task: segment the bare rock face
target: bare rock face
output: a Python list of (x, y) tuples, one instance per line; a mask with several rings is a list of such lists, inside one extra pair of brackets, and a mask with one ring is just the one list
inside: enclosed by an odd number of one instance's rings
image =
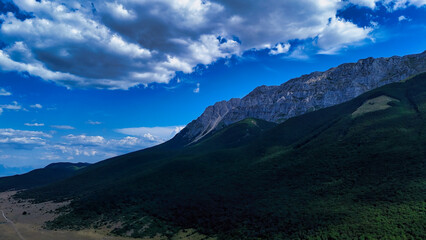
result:
[(242, 99), (234, 98), (228, 101), (222, 101), (206, 108), (205, 112), (198, 118), (187, 125), (186, 129), (177, 134), (188, 143), (194, 143), (209, 133), (222, 127), (250, 117), (278, 123), (282, 122), (289, 118), (303, 114), (307, 112), (339, 104), (352, 99), (368, 91), (387, 84), (400, 81), (415, 74), (426, 72), (426, 51), (420, 54), (410, 55), (401, 57), (397, 56), (386, 58), (369, 58), (360, 60), (355, 63), (347, 63), (323, 72), (315, 72), (288, 81), (278, 86), (261, 86), (256, 88)]

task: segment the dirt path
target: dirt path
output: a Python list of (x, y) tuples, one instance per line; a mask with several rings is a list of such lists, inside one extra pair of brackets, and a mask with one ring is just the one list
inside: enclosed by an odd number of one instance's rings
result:
[(6, 217), (4, 211), (2, 210), (0, 210), (4, 219), (11, 225), (18, 236), (21, 240), (25, 240), (25, 238), (23, 238), (23, 237), (16, 227), (13, 221), (12, 221)]

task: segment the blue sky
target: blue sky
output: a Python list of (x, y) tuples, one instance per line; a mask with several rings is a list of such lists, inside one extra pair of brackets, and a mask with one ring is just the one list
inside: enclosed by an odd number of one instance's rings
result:
[(278, 85), (292, 78), (315, 71), (322, 71), (346, 62), (353, 62), (366, 57), (385, 57), (418, 53), (426, 51), (426, 0), (352, 0), (348, 1), (328, 0), (251, 1), (231, 0), (226, 1), (216, 0), (94, 1), (2, 0), (0, 7), (0, 175), (14, 174), (60, 161), (93, 162), (160, 143), (170, 138), (192, 120), (198, 117), (208, 105), (235, 97), (242, 97), (259, 85)]

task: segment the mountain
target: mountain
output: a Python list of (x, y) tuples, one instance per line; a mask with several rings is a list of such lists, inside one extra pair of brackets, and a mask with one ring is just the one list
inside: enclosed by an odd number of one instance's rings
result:
[(28, 189), (45, 185), (61, 180), (74, 175), (77, 171), (81, 169), (90, 165), (91, 164), (85, 163), (53, 163), (41, 169), (37, 169), (29, 172), (25, 174), (6, 177), (0, 178), (0, 192), (11, 190), (15, 190)]
[(401, 82), (392, 83), (365, 93), (345, 103), (296, 116), (278, 124), (251, 118), (237, 122), (210, 133), (196, 143), (180, 148), (173, 147), (173, 141), (151, 148), (106, 160), (86, 167), (70, 178), (38, 188), (21, 192), (15, 197), (40, 201), (55, 201), (72, 200), (68, 210), (46, 226), (50, 228), (69, 228), (76, 229), (101, 226), (116, 226), (112, 233), (137, 237), (153, 237), (170, 239), (181, 229), (195, 229), (200, 233), (222, 239), (426, 239), (425, 201), (426, 195), (426, 72)]
[(323, 72), (315, 72), (288, 81), (279, 86), (259, 86), (242, 99), (234, 98), (228, 101), (222, 101), (208, 107), (200, 117), (188, 124), (186, 128), (178, 134), (177, 138), (186, 144), (198, 141), (210, 132), (247, 118), (255, 118), (277, 123), (280, 123), (289, 118), (326, 107), (332, 106), (352, 99), (368, 91), (387, 84), (400, 81), (410, 76), (426, 71), (426, 51), (420, 54), (403, 56), (403, 57), (396, 56), (388, 58), (369, 58), (360, 60), (355, 63), (347, 63)]

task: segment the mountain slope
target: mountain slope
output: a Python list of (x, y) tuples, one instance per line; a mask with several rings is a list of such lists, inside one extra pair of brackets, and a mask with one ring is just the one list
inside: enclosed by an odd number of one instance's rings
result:
[[(292, 118), (278, 125), (253, 130), (253, 118), (231, 125), (193, 145), (180, 149), (170, 148), (167, 143), (160, 146), (110, 159), (86, 168), (73, 177), (51, 185), (20, 193), (19, 197), (35, 199), (39, 201), (73, 199), (68, 212), (49, 224), (51, 228), (79, 228), (118, 221), (121, 226), (113, 231), (118, 234), (129, 234), (133, 236), (154, 236), (159, 233), (169, 237), (179, 229), (195, 228), (202, 233), (224, 239), (388, 239), (396, 238), (426, 239), (426, 208), (425, 204), (426, 194), (426, 74), (422, 74), (404, 82), (390, 84), (366, 93), (348, 102)], [(241, 135), (245, 127), (250, 133), (246, 141), (236, 144), (232, 134)]]
[(288, 81), (279, 86), (260, 86), (241, 99), (234, 98), (228, 101), (222, 101), (208, 107), (200, 117), (188, 124), (186, 128), (178, 134), (177, 138), (186, 144), (197, 141), (214, 130), (250, 117), (277, 123), (282, 122), (287, 119), (311, 111), (331, 106), (350, 100), (363, 93), (389, 83), (400, 81), (412, 75), (426, 71), (426, 51), (420, 54), (409, 55), (402, 57), (396, 56), (388, 58), (369, 58), (360, 60), (356, 63), (347, 63), (323, 72), (315, 72)]
[(53, 163), (41, 169), (37, 169), (29, 172), (25, 174), (6, 177), (0, 178), (0, 192), (11, 190), (15, 190), (28, 189), (45, 185), (61, 180), (71, 176), (75, 175), (77, 171), (81, 169), (90, 165), (91, 164), (85, 163)]

